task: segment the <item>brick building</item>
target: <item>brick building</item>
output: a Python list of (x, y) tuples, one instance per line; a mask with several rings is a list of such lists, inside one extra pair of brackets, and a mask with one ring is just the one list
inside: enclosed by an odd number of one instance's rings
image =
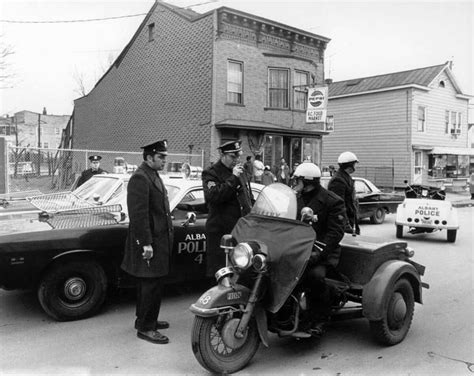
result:
[(159, 139), (168, 138), (171, 153), (205, 153), (205, 165), (217, 159), (216, 147), (222, 142), (235, 137), (243, 139), (244, 155), (262, 153), (265, 164), (274, 164), (282, 157), (292, 164), (308, 157), (319, 164), (324, 124), (305, 124), (306, 87), (324, 83), (324, 52), (329, 39), (263, 18), (225, 7), (201, 14), (159, 1), (154, 4), (127, 46), (89, 94), (74, 101), (73, 147), (79, 149), (136, 151), (143, 145)]

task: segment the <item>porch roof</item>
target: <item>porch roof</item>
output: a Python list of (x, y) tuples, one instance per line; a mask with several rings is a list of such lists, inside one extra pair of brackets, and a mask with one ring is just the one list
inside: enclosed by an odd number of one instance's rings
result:
[(433, 147), (433, 149), (427, 153), (432, 154), (440, 154), (459, 155), (465, 155), (474, 156), (474, 148), (467, 148), (447, 147)]
[(262, 131), (272, 133), (289, 134), (293, 135), (310, 136), (325, 135), (329, 133), (319, 129), (303, 129), (287, 128), (280, 125), (275, 124), (266, 122), (249, 120), (235, 119), (226, 119), (215, 123), (216, 128), (221, 129), (226, 129), (233, 128), (245, 130)]

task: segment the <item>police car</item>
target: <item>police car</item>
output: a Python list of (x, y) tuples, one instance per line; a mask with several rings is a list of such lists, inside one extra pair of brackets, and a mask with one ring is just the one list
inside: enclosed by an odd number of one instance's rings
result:
[[(43, 195), (28, 199), (37, 209), (37, 213), (19, 213), (0, 218), (0, 287), (7, 290), (25, 288), (36, 289), (40, 303), (47, 314), (59, 321), (75, 320), (90, 316), (97, 312), (104, 301), (109, 286), (124, 287), (132, 286), (133, 282), (120, 268), (129, 220), (127, 215), (126, 196), (129, 174), (96, 175), (75, 190), (60, 197), (52, 195)], [(188, 179), (180, 175), (170, 176), (163, 175), (163, 180), (168, 192), (174, 229), (174, 239), (168, 283), (204, 280), (206, 268), (206, 246), (205, 223), (207, 214), (201, 178)], [(258, 195), (263, 186), (251, 183), (254, 196)]]

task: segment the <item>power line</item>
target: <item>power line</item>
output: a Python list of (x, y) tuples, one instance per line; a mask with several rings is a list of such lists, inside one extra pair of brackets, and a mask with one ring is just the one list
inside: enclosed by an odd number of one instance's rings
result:
[(64, 23), (71, 23), (88, 22), (101, 21), (118, 19), (142, 16), (146, 15), (148, 13), (140, 13), (142, 14), (137, 14), (121, 16), (101, 18), (90, 19), (70, 20), (59, 20), (37, 21), (31, 21), (9, 20), (0, 20), (0, 22), (7, 23), (33, 24)]

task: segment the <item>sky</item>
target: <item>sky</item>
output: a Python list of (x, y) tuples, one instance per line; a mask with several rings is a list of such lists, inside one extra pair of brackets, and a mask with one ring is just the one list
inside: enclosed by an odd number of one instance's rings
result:
[[(336, 81), (401, 71), (441, 64), (452, 59), (454, 75), (464, 94), (474, 95), (474, 1), (385, 1), (289, 0), (285, 1), (269, 0), (167, 0), (171, 4), (184, 7), (192, 5), (194, 11), (201, 13), (223, 6), (236, 9), (330, 38), (325, 54), (325, 76)], [(74, 100), (82, 96), (79, 82), (83, 83), (85, 90), (89, 92), (132, 37), (155, 0), (120, 1), (116, 0), (61, 0), (51, 1), (0, 0), (0, 45), (14, 53), (5, 57), (6, 68), (0, 74), (10, 76), (0, 81), (0, 116), (24, 110), (42, 112), (45, 106), (48, 114), (63, 115), (72, 113)], [(130, 16), (130, 17), (93, 21), (85, 20)]]

